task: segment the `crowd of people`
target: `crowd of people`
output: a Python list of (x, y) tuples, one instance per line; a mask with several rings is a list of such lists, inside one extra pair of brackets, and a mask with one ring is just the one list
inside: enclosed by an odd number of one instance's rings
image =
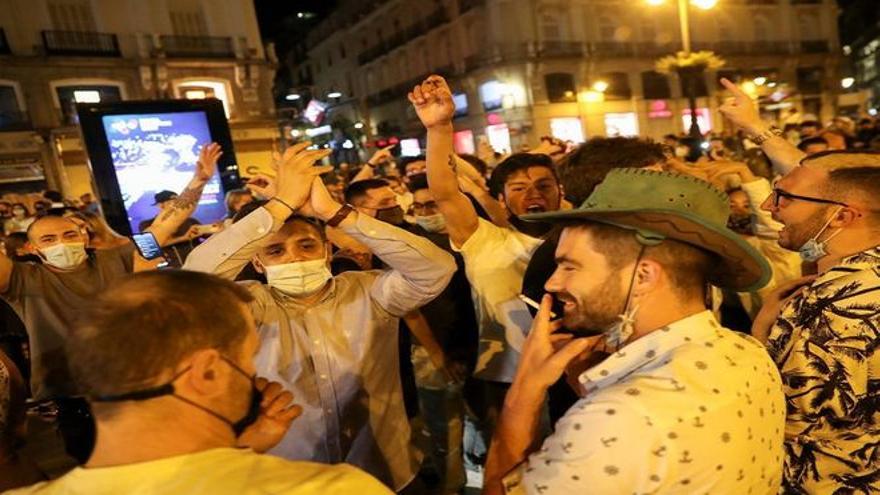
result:
[[(66, 203), (57, 192), (2, 197), (5, 253), (0, 258), (0, 290), (6, 304), (0, 351), (0, 489), (16, 494), (118, 493), (463, 493), (469, 477), (481, 476), (483, 494), (651, 493), (818, 494), (880, 492), (880, 334), (880, 120), (839, 118), (824, 126), (808, 115), (777, 128), (765, 122), (749, 97), (725, 79), (730, 96), (721, 109), (729, 124), (725, 135), (666, 136), (661, 143), (638, 137), (596, 137), (577, 145), (546, 137), (535, 147), (504, 155), (483, 144), (474, 156), (453, 152), (453, 95), (443, 78), (432, 75), (407, 95), (425, 130), (425, 156), (397, 159), (390, 147), (377, 150), (363, 165), (321, 165), (330, 152), (301, 141), (274, 157), (273, 172), (248, 178), (244, 188), (227, 192), (228, 219), (205, 227), (192, 217), (204, 187), (215, 172), (220, 146), (206, 145), (186, 189), (156, 193), (157, 216), (139, 226), (163, 247), (163, 258), (149, 260), (105, 222), (91, 195)], [(27, 447), (47, 429), (54, 469)]]

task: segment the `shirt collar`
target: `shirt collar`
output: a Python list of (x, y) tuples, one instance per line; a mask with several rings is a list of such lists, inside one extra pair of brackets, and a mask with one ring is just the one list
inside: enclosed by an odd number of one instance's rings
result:
[(694, 341), (710, 339), (720, 335), (721, 326), (711, 311), (705, 310), (682, 319), (660, 328), (630, 343), (607, 357), (604, 361), (582, 373), (577, 379), (587, 392), (603, 388), (621, 381), (634, 372), (661, 359), (667, 359), (668, 352)]
[(820, 275), (810, 286), (814, 286), (843, 277), (851, 273), (866, 270), (877, 269), (880, 265), (880, 246), (875, 246), (864, 251), (842, 258), (836, 265)]

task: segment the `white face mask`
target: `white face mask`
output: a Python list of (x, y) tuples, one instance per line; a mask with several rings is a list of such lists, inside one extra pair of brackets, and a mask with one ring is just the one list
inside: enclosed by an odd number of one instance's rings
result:
[(425, 230), (432, 233), (438, 233), (445, 229), (446, 223), (444, 215), (440, 213), (432, 215), (420, 216), (416, 216), (415, 220), (418, 225)]
[(332, 278), (332, 274), (328, 268), (325, 258), (316, 260), (296, 262), (270, 266), (265, 266), (267, 281), (270, 286), (284, 293), (295, 296), (309, 295), (319, 290)]
[(45, 263), (62, 270), (69, 270), (78, 267), (86, 259), (87, 255), (84, 243), (59, 243), (39, 250)]
[(817, 240), (823, 234), (842, 207), (839, 207), (832, 216), (828, 219), (820, 230), (810, 239), (805, 242), (799, 249), (799, 253), (802, 259), (807, 262), (815, 262), (823, 258), (827, 255), (827, 251), (826, 247), (828, 242), (844, 229), (839, 229), (822, 241)]

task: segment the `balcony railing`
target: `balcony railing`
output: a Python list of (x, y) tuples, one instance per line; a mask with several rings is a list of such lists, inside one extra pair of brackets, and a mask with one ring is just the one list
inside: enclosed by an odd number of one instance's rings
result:
[(192, 36), (170, 35), (161, 35), (160, 40), (165, 53), (168, 57), (191, 58), (199, 58), (203, 57), (212, 58), (234, 58), (235, 54), (232, 39), (228, 37)]
[(121, 55), (116, 34), (79, 31), (68, 31), (46, 30), (41, 32), (44, 47), (48, 55), (60, 55), (106, 57), (117, 57)]
[(0, 27), (0, 54), (10, 54), (11, 52), (8, 42), (6, 38), (5, 31)]
[(544, 41), (539, 44), (537, 52), (539, 56), (548, 57), (553, 57), (557, 56), (564, 57), (578, 57), (584, 54), (583, 44), (579, 42), (563, 41)]
[(800, 42), (800, 47), (802, 52), (807, 53), (826, 53), (830, 52), (830, 43), (826, 40), (805, 40)]
[(27, 112), (17, 111), (0, 111), (0, 132), (7, 131), (20, 131), (32, 129), (32, 124)]
[(441, 7), (437, 9), (428, 16), (418, 21), (392, 36), (391, 38), (381, 41), (376, 45), (362, 52), (358, 56), (358, 61), (359, 65), (364, 65), (380, 57), (439, 26), (447, 23), (449, 19), (445, 9)]

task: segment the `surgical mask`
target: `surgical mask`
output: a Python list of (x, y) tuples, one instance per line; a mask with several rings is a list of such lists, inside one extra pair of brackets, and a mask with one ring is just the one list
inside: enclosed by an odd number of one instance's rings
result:
[(416, 216), (415, 220), (418, 225), (425, 230), (432, 233), (438, 233), (445, 229), (446, 223), (444, 215), (440, 213), (432, 215), (420, 216)]
[(326, 260), (322, 258), (317, 260), (295, 262), (269, 266), (265, 266), (267, 282), (270, 286), (284, 293), (294, 296), (308, 295), (316, 292), (320, 289), (333, 277), (327, 266)]
[(839, 229), (823, 241), (817, 240), (828, 227), (836, 214), (843, 208), (839, 207), (835, 212), (825, 223), (814, 236), (803, 244), (799, 249), (799, 254), (803, 261), (811, 263), (818, 261), (828, 254), (826, 249), (827, 243), (844, 229)]
[(84, 243), (60, 243), (38, 250), (45, 263), (63, 270), (69, 270), (77, 267), (86, 259), (87, 255)]
[(403, 224), (404, 220), (404, 210), (398, 205), (391, 207), (377, 210), (376, 219), (395, 226)]
[(234, 370), (247, 378), (250, 382), (249, 405), (245, 416), (233, 422), (214, 411), (191, 400), (176, 394), (176, 390), (173, 383), (191, 368), (186, 368), (176, 375), (166, 384), (151, 388), (115, 395), (91, 397), (93, 402), (114, 402), (147, 400), (164, 396), (171, 396), (203, 411), (228, 424), (237, 438), (250, 426), (257, 421), (259, 417), (263, 394), (256, 386), (255, 376), (248, 374), (228, 358), (221, 356)]
[(20, 218), (24, 218), (26, 214), (25, 210), (16, 209), (12, 211), (13, 215), (13, 216), (20, 219)]

